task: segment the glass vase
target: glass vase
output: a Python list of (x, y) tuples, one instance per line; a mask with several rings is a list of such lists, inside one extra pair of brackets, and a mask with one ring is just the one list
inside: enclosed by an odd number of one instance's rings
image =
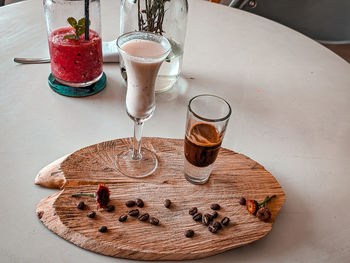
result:
[(84, 0), (44, 0), (44, 9), (47, 27), (47, 32), (50, 56), (51, 64), (51, 71), (54, 78), (59, 83), (69, 87), (85, 87), (90, 86), (100, 80), (103, 74), (102, 44), (101, 33), (100, 0), (90, 0), (85, 2)]
[[(121, 0), (120, 25), (120, 35), (134, 31), (143, 31), (155, 33), (166, 37), (171, 45), (171, 51), (170, 53), (161, 67), (156, 82), (156, 92), (163, 92), (168, 90), (174, 86), (178, 79), (182, 66), (184, 44), (187, 24), (188, 6), (187, 0)], [(121, 73), (124, 80), (126, 81), (127, 76), (124, 64), (121, 58), (120, 65)]]

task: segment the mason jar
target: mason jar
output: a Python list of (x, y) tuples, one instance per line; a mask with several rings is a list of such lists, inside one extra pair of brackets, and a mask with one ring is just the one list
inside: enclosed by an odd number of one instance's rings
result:
[(44, 0), (44, 9), (47, 27), (47, 33), (51, 65), (51, 72), (56, 81), (64, 85), (71, 87), (86, 87), (91, 85), (100, 80), (103, 74), (101, 27), (100, 0), (89, 0), (86, 4), (84, 0)]
[[(187, 25), (188, 5), (187, 0), (121, 0), (120, 25), (120, 34), (122, 34), (134, 31), (147, 31), (165, 36), (171, 44), (171, 51), (170, 53), (161, 67), (156, 82), (156, 92), (161, 92), (166, 91), (173, 87), (176, 83), (182, 68), (183, 54), (186, 30)], [(126, 82), (127, 77), (123, 61), (121, 60), (120, 65), (122, 76)]]

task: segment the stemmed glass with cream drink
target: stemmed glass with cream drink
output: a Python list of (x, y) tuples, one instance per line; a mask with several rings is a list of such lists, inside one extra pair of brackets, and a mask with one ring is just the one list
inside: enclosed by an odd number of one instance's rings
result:
[(134, 129), (133, 148), (125, 150), (117, 155), (115, 160), (116, 166), (124, 175), (131, 177), (144, 177), (153, 173), (156, 169), (158, 165), (158, 161), (155, 153), (145, 148), (141, 148), (142, 131), (144, 122), (151, 117), (155, 109), (155, 83), (158, 72), (161, 65), (171, 50), (170, 44), (165, 37), (151, 33), (134, 31), (120, 36), (117, 40), (117, 47), (120, 55), (125, 65), (127, 74), (127, 83), (126, 106), (127, 113), (134, 122)]

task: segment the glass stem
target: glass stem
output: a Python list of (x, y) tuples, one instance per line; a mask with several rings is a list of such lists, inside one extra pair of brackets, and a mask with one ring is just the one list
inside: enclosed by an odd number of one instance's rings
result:
[(133, 147), (133, 151), (132, 158), (135, 160), (139, 160), (142, 158), (141, 151), (141, 143), (143, 127), (143, 122), (134, 121), (134, 130)]

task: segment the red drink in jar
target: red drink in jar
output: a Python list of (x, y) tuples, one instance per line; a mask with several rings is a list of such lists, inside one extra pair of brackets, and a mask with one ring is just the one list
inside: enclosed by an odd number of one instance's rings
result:
[(57, 80), (62, 83), (71, 86), (87, 86), (99, 80), (102, 75), (103, 69), (102, 62), (102, 40), (96, 32), (92, 30), (89, 31), (89, 40), (85, 40), (85, 34), (80, 35), (78, 40), (74, 39), (64, 39), (65, 35), (75, 34), (74, 28), (70, 27), (63, 27), (55, 30), (50, 34), (48, 39), (51, 62), (51, 69), (52, 73)]

